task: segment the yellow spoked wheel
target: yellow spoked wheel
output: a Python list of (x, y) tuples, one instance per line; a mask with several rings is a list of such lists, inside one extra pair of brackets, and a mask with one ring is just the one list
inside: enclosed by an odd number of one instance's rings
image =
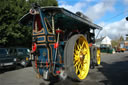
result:
[(97, 53), (96, 57), (97, 61), (97, 65), (100, 65), (101, 59), (100, 49), (98, 47), (97, 49)]
[(90, 60), (90, 53), (88, 43), (86, 39), (82, 36), (80, 37), (79, 37), (75, 44), (74, 49), (74, 60), (73, 64), (74, 62), (75, 72), (79, 79), (85, 79), (85, 78), (87, 75), (89, 70)]
[(68, 41), (64, 51), (65, 51), (64, 54), (64, 63), (67, 69), (68, 76), (76, 80), (80, 81), (86, 78), (89, 71), (90, 65), (90, 51), (87, 40), (85, 38), (83, 35), (77, 34), (79, 35), (73, 35), (75, 36), (71, 37), (69, 41)]

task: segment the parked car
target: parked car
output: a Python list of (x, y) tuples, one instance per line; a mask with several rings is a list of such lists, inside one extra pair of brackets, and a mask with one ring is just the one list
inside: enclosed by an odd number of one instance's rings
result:
[(122, 52), (126, 51), (126, 48), (115, 47), (116, 52)]
[(15, 68), (16, 66), (16, 58), (13, 56), (8, 55), (8, 53), (7, 48), (0, 48), (0, 68), (4, 68), (5, 67), (10, 66)]
[(30, 50), (27, 48), (23, 48), (19, 47), (21, 48), (17, 47), (12, 47), (14, 48), (9, 48), (8, 50), (10, 55), (15, 56), (17, 60), (17, 64), (19, 64), (23, 66), (24, 67), (25, 67), (31, 64), (30, 59), (29, 61), (30, 54)]

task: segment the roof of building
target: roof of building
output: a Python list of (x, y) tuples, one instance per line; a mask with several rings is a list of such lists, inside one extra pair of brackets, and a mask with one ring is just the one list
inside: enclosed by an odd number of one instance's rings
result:
[(98, 39), (96, 39), (96, 42), (98, 42), (102, 41), (105, 37), (106, 36), (102, 37)]

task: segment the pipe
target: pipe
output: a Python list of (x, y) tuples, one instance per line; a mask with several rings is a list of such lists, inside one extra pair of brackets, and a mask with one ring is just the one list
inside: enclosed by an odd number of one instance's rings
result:
[(54, 16), (52, 14), (52, 30), (53, 34), (55, 34), (55, 30), (54, 23)]

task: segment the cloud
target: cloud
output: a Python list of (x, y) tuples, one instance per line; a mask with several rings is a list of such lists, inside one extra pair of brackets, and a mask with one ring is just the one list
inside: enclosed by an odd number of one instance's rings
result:
[(120, 36), (124, 36), (124, 38), (127, 33), (128, 35), (128, 21), (127, 21), (124, 19), (121, 20), (116, 22), (115, 22), (105, 25), (105, 23), (103, 22), (99, 24), (99, 25), (103, 27), (103, 29), (100, 34), (99, 36), (108, 36), (113, 39), (115, 38), (119, 38)]
[[(107, 12), (111, 12), (115, 11), (115, 7), (114, 6), (117, 0), (79, 0), (76, 4), (72, 5), (67, 4), (67, 3), (62, 0), (61, 4), (58, 6), (63, 7), (75, 13), (75, 12), (80, 11), (89, 17), (93, 20), (97, 20), (103, 17)], [(108, 36), (113, 39), (115, 38), (119, 38), (121, 35), (124, 36), (127, 34), (128, 34), (128, 21), (127, 21), (124, 19), (122, 19), (122, 20), (111, 23), (101, 22), (99, 25), (103, 27), (103, 29), (100, 34), (99, 36)], [(123, 0), (124, 2), (128, 4), (128, 0)], [(90, 3), (94, 2), (94, 4), (93, 5)], [(96, 30), (96, 36), (98, 32)]]
[(96, 4), (95, 5), (88, 8), (85, 14), (93, 20), (96, 20), (100, 18), (108, 11), (113, 11), (114, 9), (114, 7), (113, 7), (115, 3), (115, 0), (102, 0), (102, 1)]
[(124, 4), (128, 5), (128, 0), (123, 0)]
[[(79, 11), (84, 13), (83, 9), (84, 9), (88, 8), (86, 7), (89, 6), (91, 2), (98, 2), (102, 0), (100, 0), (96, 1), (98, 0), (80, 0), (77, 2), (75, 2), (77, 3), (73, 5), (69, 5), (69, 3), (68, 3), (64, 0), (58, 0), (59, 6), (59, 7), (63, 7), (75, 13), (75, 12)], [(72, 0), (72, 1), (73, 1), (74, 0)]]
[(67, 4), (65, 1), (61, 0), (59, 0), (58, 3), (61, 4)]
[(61, 6), (60, 4), (59, 7), (64, 7), (64, 8), (69, 10), (75, 13), (78, 11), (83, 12), (82, 8), (86, 6), (86, 3), (79, 2), (73, 5), (69, 5), (65, 3), (67, 2), (61, 2)]
[(98, 0), (96, 0), (85, 0), (88, 2), (94, 2)]
[(87, 2), (100, 2), (102, 0), (82, 0), (80, 1)]
[[(80, 0), (73, 5), (69, 5), (68, 3), (65, 2), (67, 1), (61, 0), (59, 2), (59, 7), (63, 7), (75, 13), (75, 12), (79, 11), (83, 13), (93, 20), (95, 20), (99, 19), (108, 11), (113, 11), (114, 9), (114, 7), (113, 7), (115, 3), (116, 0)], [(92, 1), (93, 2), (97, 4), (91, 6)]]

